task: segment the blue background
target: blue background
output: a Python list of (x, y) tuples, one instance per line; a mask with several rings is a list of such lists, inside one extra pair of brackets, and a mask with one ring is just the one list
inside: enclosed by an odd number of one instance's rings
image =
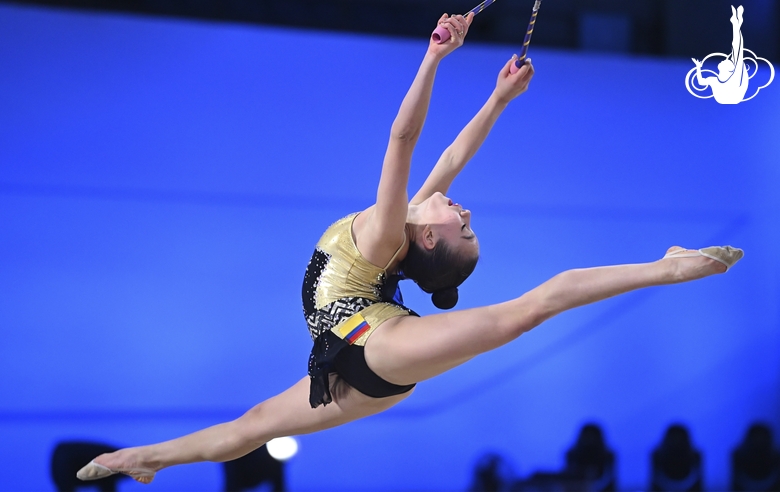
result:
[[(426, 47), (425, 41), (0, 6), (0, 433), (0, 466), (3, 490), (51, 490), (48, 457), (58, 439), (88, 438), (123, 446), (156, 442), (235, 417), (303, 377), (311, 344), (301, 312), (300, 289), (304, 270), (318, 237), (333, 220), (372, 204), (390, 125)], [(729, 478), (729, 454), (754, 419), (765, 420), (778, 432), (780, 285), (780, 94), (776, 81), (749, 102), (730, 107), (691, 97), (683, 83), (692, 62), (531, 49), (537, 73), (528, 92), (511, 105), (449, 195), (472, 210), (483, 250), (479, 267), (461, 291), (461, 308), (510, 300), (567, 268), (655, 260), (671, 245), (732, 244), (746, 249), (746, 258), (730, 273), (690, 284), (644, 290), (565, 313), (514, 342), (420, 386), (412, 397), (384, 414), (301, 439), (301, 451), (288, 465), (291, 490), (464, 490), (475, 461), (485, 450), (505, 453), (519, 476), (563, 466), (563, 455), (585, 421), (598, 421), (616, 454), (621, 489), (647, 486), (650, 452), (671, 422), (685, 422), (704, 457), (706, 488), (725, 489)], [(435, 160), (491, 93), (498, 70), (518, 47), (469, 44), (446, 59), (440, 68), (427, 123), (415, 155), (410, 186), (419, 187)], [(167, 469), (146, 490), (216, 490), (222, 486), (220, 464), (207, 463)], [(408, 305), (424, 314), (435, 310), (411, 283), (403, 289)], [(121, 490), (141, 489), (142, 485), (123, 481)]]

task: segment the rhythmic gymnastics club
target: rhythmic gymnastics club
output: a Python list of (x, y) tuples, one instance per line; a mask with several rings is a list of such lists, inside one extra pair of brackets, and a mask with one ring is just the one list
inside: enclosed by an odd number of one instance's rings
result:
[(533, 9), (532, 14), (523, 43), (521, 53), (517, 60), (510, 67), (510, 73), (514, 74), (522, 67), (525, 61), (527, 54), (537, 15), (539, 9), (541, 4), (541, 0), (536, 0)]
[[(449, 31), (446, 27), (440, 26), (434, 30), (432, 36), (433, 40), (440, 44), (446, 42), (451, 36)], [(466, 17), (470, 13), (476, 15), (483, 11), (487, 7), (497, 0), (485, 0), (476, 7), (472, 9), (463, 16)]]

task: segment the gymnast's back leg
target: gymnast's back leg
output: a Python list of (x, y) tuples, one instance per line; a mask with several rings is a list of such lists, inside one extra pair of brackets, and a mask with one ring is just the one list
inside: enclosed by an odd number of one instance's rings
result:
[[(220, 462), (236, 459), (258, 448), (273, 438), (317, 432), (381, 412), (409, 396), (412, 392), (381, 399), (368, 397), (353, 389), (345, 382), (331, 375), (331, 388), (333, 395), (333, 403), (312, 409), (309, 403), (310, 377), (305, 377), (287, 390), (257, 405), (236, 420), (216, 425), (180, 438), (152, 445), (123, 449), (113, 453), (100, 456), (93, 461), (111, 471), (125, 473), (144, 483), (149, 483), (160, 469), (175, 465), (205, 461)], [(102, 470), (104, 475), (111, 472), (91, 464), (80, 471), (80, 479), (96, 479)]]

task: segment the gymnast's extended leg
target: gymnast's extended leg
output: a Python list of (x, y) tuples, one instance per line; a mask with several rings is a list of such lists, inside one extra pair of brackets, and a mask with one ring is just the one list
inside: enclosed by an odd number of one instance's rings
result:
[[(553, 316), (567, 310), (641, 288), (689, 281), (726, 271), (726, 265), (695, 253), (686, 253), (681, 247), (670, 248), (669, 253), (697, 254), (692, 257), (670, 257), (649, 263), (570, 270), (557, 275), (543, 284), (514, 300), (485, 307), (425, 316), (421, 318), (404, 317), (388, 320), (373, 333), (366, 343), (365, 356), (369, 367), (383, 379), (401, 385), (419, 382), (442, 373), (478, 355), (510, 342)], [(736, 260), (741, 257), (741, 250), (732, 250)]]
[[(394, 405), (410, 395), (411, 391), (400, 395), (379, 399), (368, 397), (356, 391), (344, 382), (332, 376), (333, 403), (312, 409), (309, 403), (309, 380), (307, 376), (287, 390), (257, 405), (236, 420), (216, 425), (180, 438), (153, 445), (122, 449), (114, 453), (99, 456), (94, 462), (114, 471), (125, 473), (144, 483), (149, 483), (160, 469), (175, 465), (205, 461), (221, 462), (238, 458), (258, 448), (273, 438), (310, 433), (330, 428), (380, 412)], [(100, 478), (101, 469), (90, 464), (80, 472), (80, 479)]]

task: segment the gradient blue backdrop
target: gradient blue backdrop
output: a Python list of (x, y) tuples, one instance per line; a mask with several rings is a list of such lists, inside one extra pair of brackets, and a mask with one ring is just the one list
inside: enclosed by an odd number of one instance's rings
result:
[[(341, 34), (0, 6), (0, 436), (1, 490), (50, 490), (49, 453), (59, 439), (90, 438), (124, 446), (155, 442), (235, 417), (304, 376), (310, 343), (301, 312), (300, 287), (305, 266), (320, 234), (334, 219), (372, 204), (390, 124), (424, 52), (427, 42)], [(475, 459), (488, 449), (506, 454), (520, 477), (538, 469), (558, 469), (582, 422), (597, 420), (617, 455), (620, 487), (637, 488), (647, 485), (649, 454), (670, 422), (685, 422), (704, 455), (707, 488), (727, 487), (729, 454), (753, 419), (766, 420), (778, 431), (780, 264), (780, 87), (776, 81), (752, 101), (732, 107), (690, 97), (682, 81), (692, 62), (531, 49), (537, 73), (529, 91), (509, 107), (474, 160), (453, 187), (450, 195), (472, 209), (483, 252), (479, 267), (461, 291), (461, 308), (511, 299), (566, 268), (655, 260), (671, 245), (734, 244), (746, 249), (746, 258), (730, 273), (695, 283), (640, 291), (562, 315), (505, 347), (419, 386), (413, 396), (388, 413), (300, 439), (301, 450), (288, 466), (290, 490), (464, 490)], [(427, 123), (415, 156), (411, 184), (418, 187), (438, 156), (489, 95), (499, 69), (517, 47), (469, 44), (445, 60), (440, 68)], [(216, 490), (222, 486), (220, 466), (209, 463), (170, 469), (142, 490)], [(404, 286), (408, 304), (423, 314), (435, 310), (413, 285)], [(121, 490), (141, 490), (141, 484), (123, 483)]]

